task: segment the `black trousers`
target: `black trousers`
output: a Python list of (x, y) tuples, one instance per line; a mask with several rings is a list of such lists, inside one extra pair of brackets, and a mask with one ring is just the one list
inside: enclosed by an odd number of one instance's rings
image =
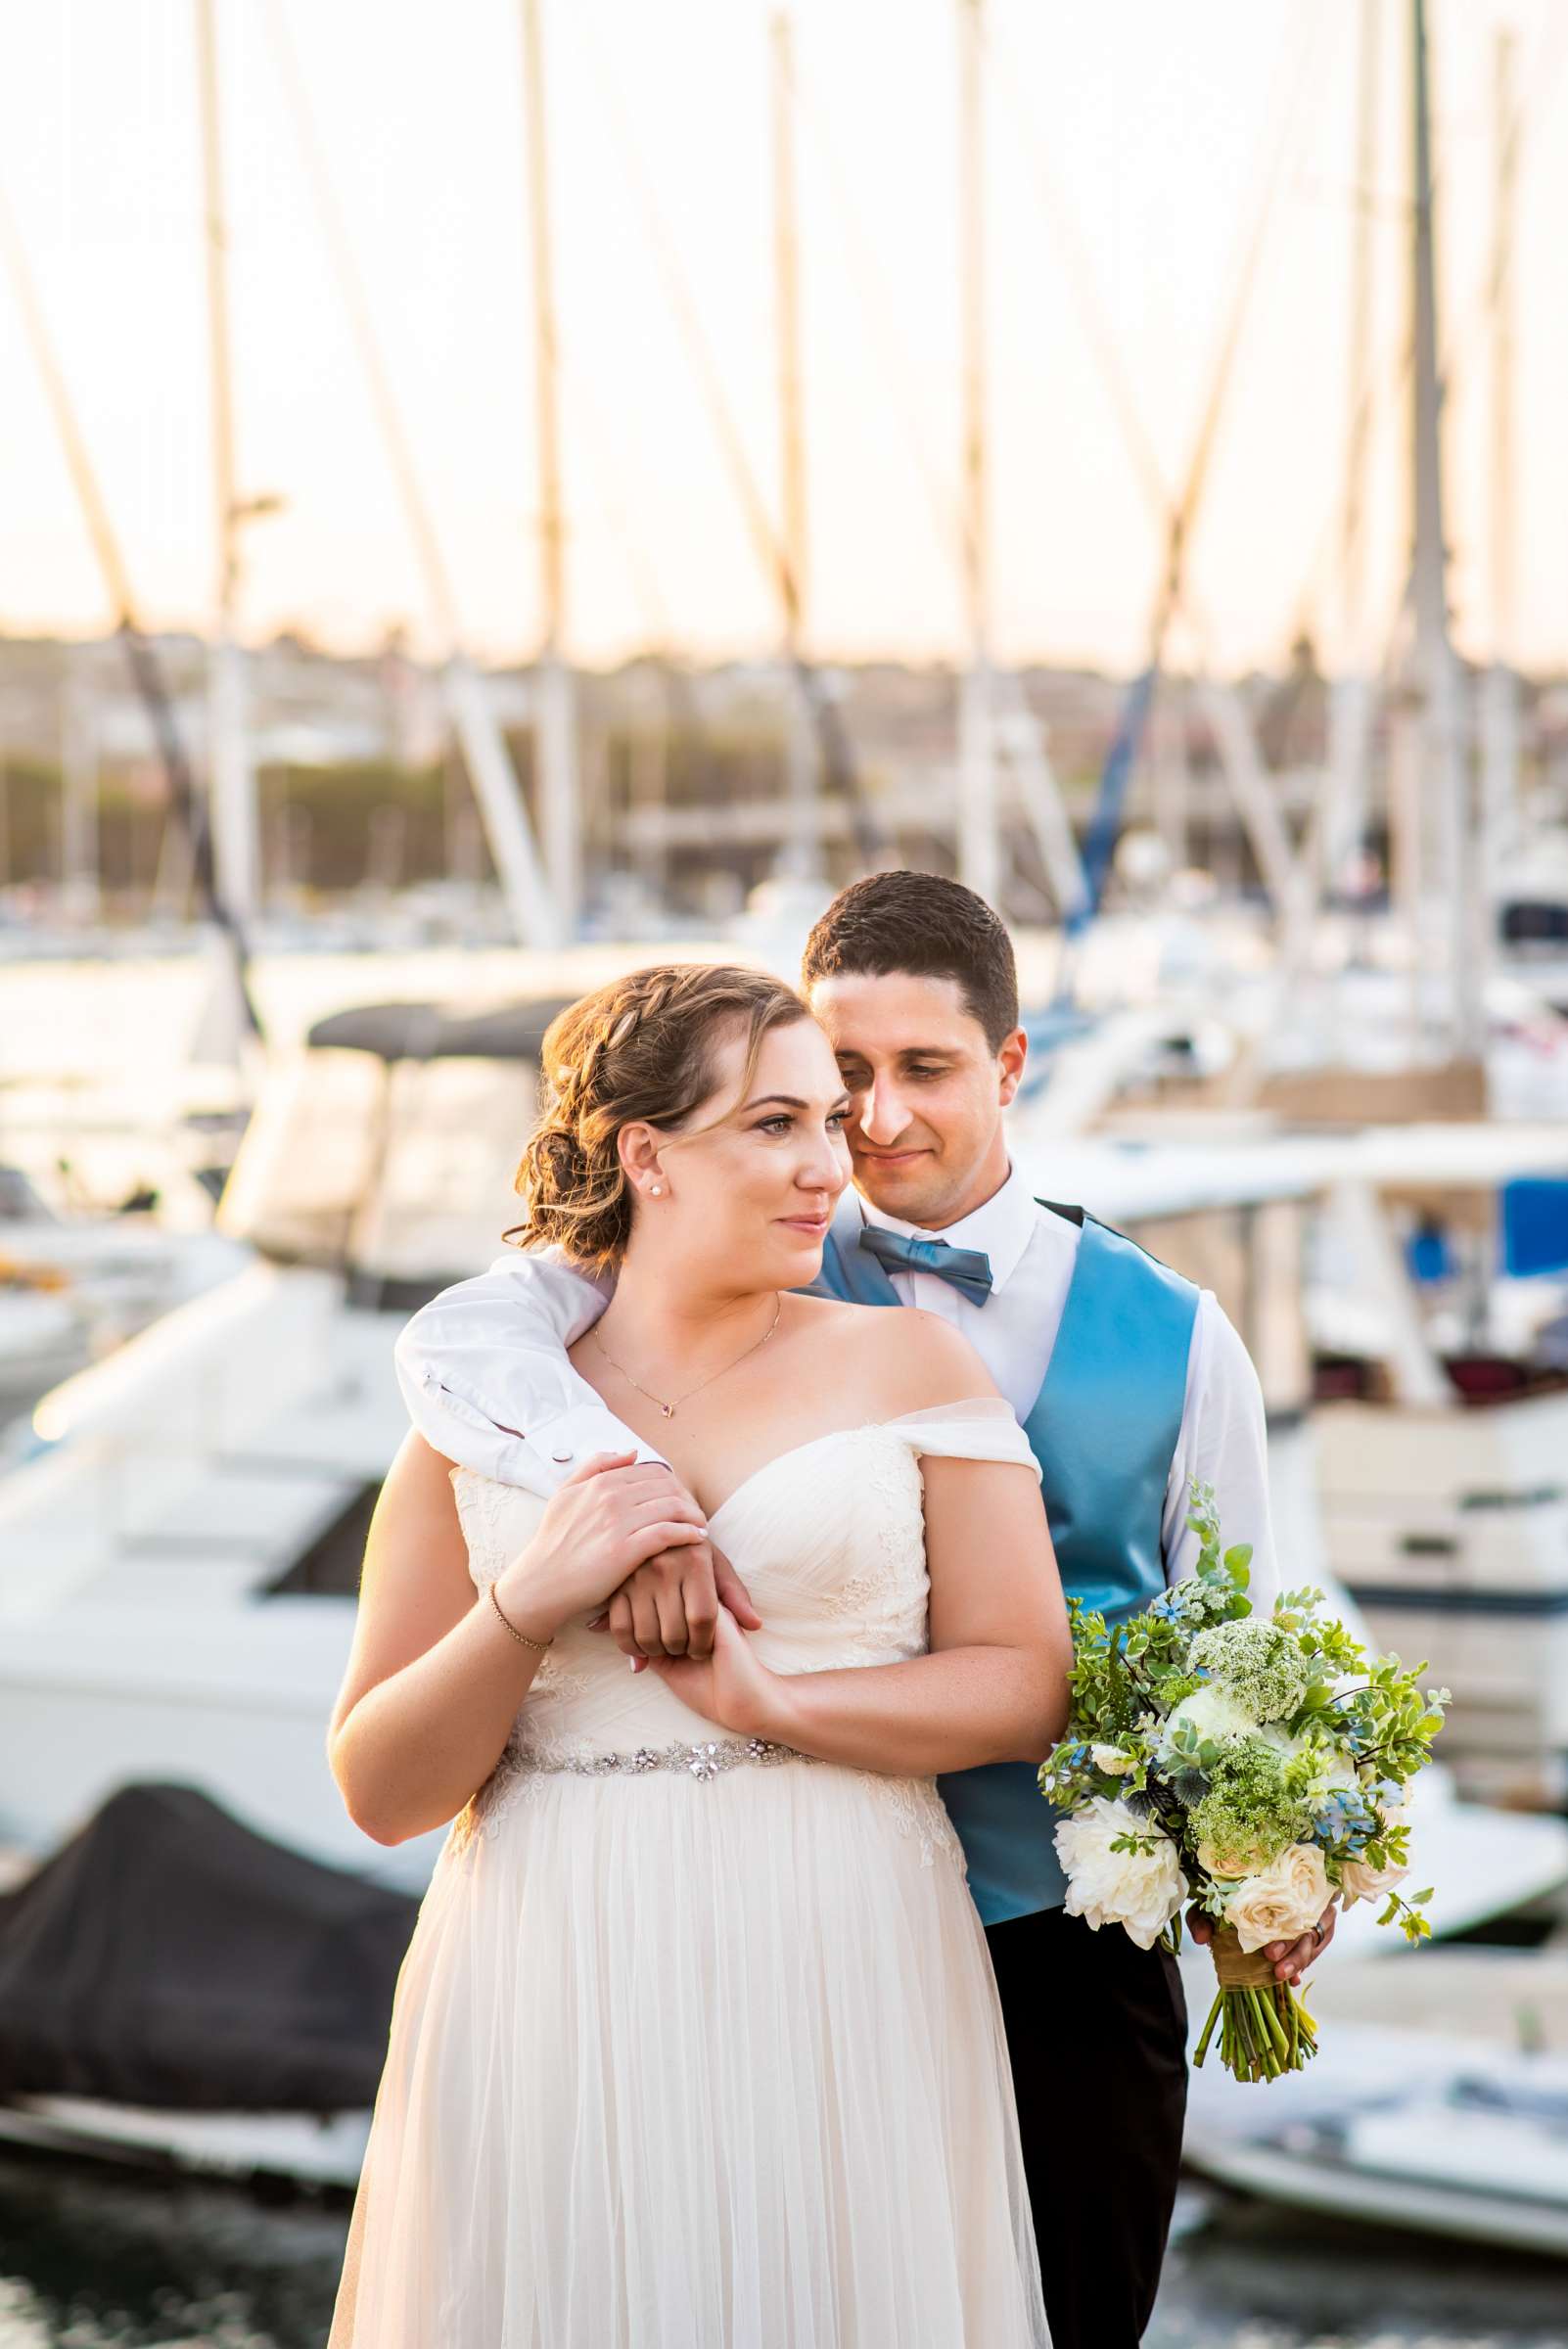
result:
[(1140, 1951), (1120, 1928), (1095, 1931), (1059, 1908), (1002, 1922), (986, 1929), (1010, 2050), (1026, 2176), (1032, 2203), (1052, 2349), (1136, 2349), (1154, 2308), (1176, 2186), (1187, 2092), (1186, 2006), (1177, 1965), (1161, 1950)]

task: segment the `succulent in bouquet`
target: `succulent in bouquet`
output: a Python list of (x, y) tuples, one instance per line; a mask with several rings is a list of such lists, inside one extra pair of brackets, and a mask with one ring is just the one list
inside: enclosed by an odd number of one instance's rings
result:
[(1115, 1624), (1072, 1601), (1074, 1663), (1069, 1729), (1038, 1772), (1042, 1794), (1064, 1814), (1054, 1834), (1068, 1883), (1066, 1907), (1093, 1926), (1118, 1925), (1142, 1947), (1179, 1947), (1182, 1907), (1189, 1902), (1215, 1924), (1211, 1946), (1220, 1986), (1193, 2059), (1201, 2065), (1218, 2028), (1222, 2062), (1240, 2079), (1259, 2080), (1301, 2068), (1315, 2050), (1315, 2026), (1295, 1989), (1275, 1979), (1265, 1946), (1314, 1928), (1332, 1901), (1382, 1900), (1381, 1918), (1415, 1942), (1430, 1931), (1422, 1911), (1432, 1889), (1406, 1895), (1408, 1791), (1441, 1727), (1448, 1690), (1421, 1691), (1419, 1674), (1393, 1656), (1369, 1659), (1314, 1589), (1280, 1594), (1269, 1617), (1254, 1617), (1248, 1596), (1250, 1547), (1223, 1547), (1212, 1487), (1194, 1484), (1189, 1524), (1201, 1540), (1199, 1567), (1136, 1615)]

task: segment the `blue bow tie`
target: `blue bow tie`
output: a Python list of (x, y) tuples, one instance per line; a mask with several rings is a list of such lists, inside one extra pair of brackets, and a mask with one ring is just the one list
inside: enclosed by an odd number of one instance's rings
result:
[(918, 1239), (901, 1235), (875, 1224), (866, 1223), (860, 1232), (859, 1246), (890, 1270), (927, 1272), (952, 1285), (973, 1304), (984, 1307), (993, 1287), (990, 1257), (979, 1251), (954, 1248), (942, 1239)]

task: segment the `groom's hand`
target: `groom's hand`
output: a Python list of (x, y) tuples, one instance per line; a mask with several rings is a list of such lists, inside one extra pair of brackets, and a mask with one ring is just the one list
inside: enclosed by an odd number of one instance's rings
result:
[(759, 1630), (761, 1625), (745, 1586), (725, 1556), (710, 1541), (665, 1550), (644, 1563), (614, 1595), (608, 1608), (587, 1628), (608, 1633), (638, 1672), (654, 1656), (687, 1656), (703, 1661), (712, 1656), (719, 1608), (725, 1608), (745, 1630)]
[[(1339, 1908), (1332, 1903), (1319, 1920), (1316, 1928), (1293, 1942), (1278, 1941), (1266, 1945), (1264, 1953), (1272, 1963), (1276, 1980), (1296, 1984), (1333, 1940)], [(1203, 1911), (1193, 1910), (1187, 1918), (1188, 1929), (1194, 1941), (1205, 1945), (1213, 1939), (1214, 1922)]]

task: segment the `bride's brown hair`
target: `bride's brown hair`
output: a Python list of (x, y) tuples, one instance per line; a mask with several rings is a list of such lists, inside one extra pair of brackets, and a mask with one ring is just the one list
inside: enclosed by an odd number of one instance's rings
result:
[(541, 1055), (544, 1109), (525, 1149), (513, 1185), (525, 1203), (525, 1219), (503, 1236), (528, 1250), (557, 1243), (574, 1262), (597, 1273), (616, 1267), (632, 1230), (633, 1191), (619, 1158), (619, 1135), (627, 1125), (640, 1122), (673, 1133), (715, 1089), (715, 1049), (736, 1032), (745, 1036), (747, 1053), (737, 1100), (744, 1100), (766, 1034), (810, 1016), (797, 993), (766, 973), (731, 965), (663, 965), (621, 977), (559, 1013), (545, 1033)]

